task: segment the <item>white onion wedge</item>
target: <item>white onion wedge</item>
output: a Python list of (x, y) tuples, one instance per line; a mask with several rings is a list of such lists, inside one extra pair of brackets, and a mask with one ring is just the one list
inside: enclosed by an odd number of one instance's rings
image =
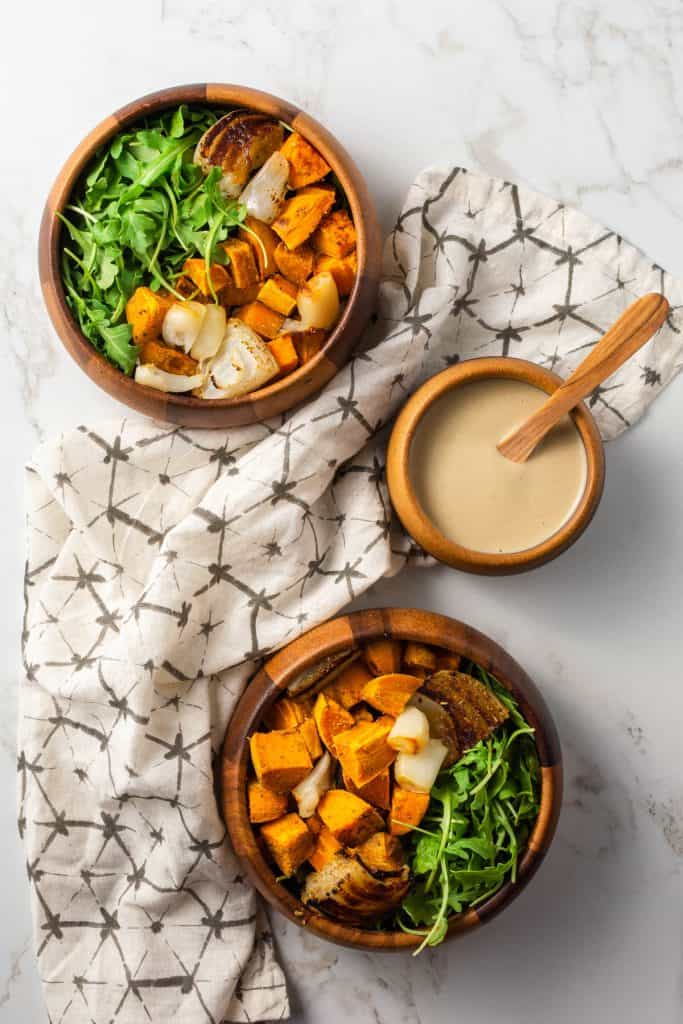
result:
[(297, 803), (299, 816), (305, 819), (313, 816), (320, 800), (326, 791), (331, 788), (332, 780), (332, 760), (327, 750), (318, 761), (313, 769), (292, 791)]
[(239, 198), (241, 203), (245, 205), (249, 215), (268, 224), (272, 223), (276, 218), (285, 196), (289, 174), (289, 164), (287, 160), (281, 153), (276, 151), (268, 159), (260, 169), (252, 178), (241, 193)]
[(227, 321), (225, 333), (218, 352), (206, 365), (211, 382), (220, 393), (213, 395), (203, 393), (201, 397), (238, 397), (256, 390), (277, 374), (280, 370), (277, 362), (261, 338), (250, 328), (239, 319), (232, 318)]
[(339, 317), (340, 305), (338, 290), (332, 274), (328, 272), (322, 272), (310, 278), (302, 287), (297, 294), (297, 303), (302, 323), (307, 327), (329, 329)]
[(204, 317), (198, 334), (191, 348), (191, 356), (196, 360), (200, 361), (210, 358), (216, 354), (221, 344), (226, 328), (226, 312), (222, 306), (212, 304), (204, 307)]
[(409, 754), (419, 753), (426, 745), (430, 738), (429, 729), (429, 722), (425, 714), (416, 707), (409, 707), (399, 714), (387, 738), (387, 743), (392, 749)]
[(208, 307), (195, 301), (185, 301), (172, 304), (164, 318), (162, 326), (162, 336), (167, 345), (183, 349), (186, 353), (190, 352), (199, 334)]
[(135, 372), (135, 382), (168, 393), (182, 393), (201, 388), (204, 382), (204, 377), (202, 373), (189, 376), (169, 373), (151, 364), (137, 365)]
[(448, 751), (447, 747), (440, 741), (435, 739), (430, 739), (419, 753), (414, 754), (400, 753), (396, 759), (394, 770), (396, 783), (404, 789), (417, 793), (430, 793)]

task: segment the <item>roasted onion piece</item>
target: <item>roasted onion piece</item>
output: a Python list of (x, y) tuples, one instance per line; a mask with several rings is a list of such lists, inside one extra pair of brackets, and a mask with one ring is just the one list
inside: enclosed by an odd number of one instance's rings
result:
[(261, 113), (244, 109), (236, 109), (228, 113), (208, 129), (200, 139), (195, 150), (194, 161), (207, 173), (216, 165), (224, 172), (219, 186), (225, 194), (234, 197), (238, 196), (252, 173), (263, 165), (282, 144), (284, 136), (283, 126), (275, 119)]
[(337, 920), (358, 924), (386, 915), (400, 905), (410, 888), (410, 874), (408, 866), (404, 865), (394, 874), (379, 873), (375, 877), (358, 860), (343, 853), (338, 853), (322, 869), (308, 874), (302, 893), (302, 902), (315, 907)]

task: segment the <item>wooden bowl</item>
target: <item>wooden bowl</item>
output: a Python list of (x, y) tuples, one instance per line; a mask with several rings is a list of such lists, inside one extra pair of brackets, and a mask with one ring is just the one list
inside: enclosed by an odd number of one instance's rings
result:
[(409, 467), (410, 448), (417, 427), (427, 410), (446, 392), (470, 382), (490, 378), (508, 378), (530, 383), (551, 395), (562, 383), (562, 379), (552, 372), (526, 360), (504, 357), (488, 357), (468, 360), (439, 373), (424, 383), (404, 405), (394, 425), (387, 451), (387, 482), (392, 503), (405, 529), (421, 547), (440, 561), (457, 569), (484, 575), (505, 575), (527, 571), (558, 556), (578, 539), (593, 518), (603, 492), (605, 469), (603, 444), (595, 421), (583, 402), (570, 413), (584, 443), (587, 459), (587, 476), (583, 494), (574, 512), (559, 530), (539, 544), (519, 552), (491, 553), (468, 549), (447, 538), (426, 515), (413, 488)]
[[(381, 264), (381, 240), (375, 209), (362, 176), (349, 155), (324, 127), (289, 102), (264, 92), (230, 84), (193, 84), (166, 89), (141, 97), (104, 119), (77, 147), (60, 172), (45, 204), (39, 236), (39, 271), (44, 298), (52, 323), (68, 352), (95, 383), (115, 399), (153, 418), (192, 427), (223, 428), (256, 422), (284, 412), (310, 397), (329, 381), (348, 358), (373, 310)], [(202, 400), (193, 396), (171, 395), (137, 384), (105, 359), (83, 335), (66, 302), (60, 267), (61, 223), (55, 214), (68, 204), (72, 191), (97, 150), (121, 130), (144, 117), (182, 103), (201, 104), (227, 108), (245, 106), (281, 119), (310, 141), (322, 154), (338, 178), (348, 200), (357, 234), (358, 271), (355, 284), (341, 319), (319, 354), (287, 377), (239, 399)]]
[(315, 664), (324, 656), (385, 636), (437, 645), (473, 660), (495, 676), (515, 697), (526, 720), (533, 726), (542, 771), (540, 812), (526, 849), (519, 860), (517, 881), (509, 881), (483, 904), (451, 917), (448, 938), (458, 936), (482, 924), (501, 911), (526, 886), (542, 860), (553, 837), (560, 810), (562, 791), (562, 770), (560, 746), (554, 723), (539, 691), (521, 667), (500, 646), (477, 630), (449, 617), (415, 609), (384, 608), (357, 612), (331, 620), (309, 631), (270, 658), (250, 682), (233, 715), (224, 742), (221, 759), (220, 803), (232, 843), (247, 875), (266, 901), (290, 920), (318, 936), (352, 948), (379, 951), (412, 951), (421, 941), (421, 937), (398, 931), (367, 930), (338, 922), (304, 905), (276, 880), (275, 873), (264, 856), (249, 820), (246, 793), (249, 736), (257, 730), (265, 713), (286, 688), (305, 669)]

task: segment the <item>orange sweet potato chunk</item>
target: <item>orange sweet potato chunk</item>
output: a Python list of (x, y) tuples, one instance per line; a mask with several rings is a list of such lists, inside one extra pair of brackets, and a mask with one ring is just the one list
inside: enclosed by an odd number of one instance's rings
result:
[(437, 670), (448, 670), (455, 671), (460, 668), (461, 660), (460, 655), (450, 651), (442, 650), (437, 653)]
[(309, 828), (315, 837), (315, 845), (308, 859), (315, 870), (320, 870), (338, 853), (342, 850), (342, 846), (320, 819), (315, 816), (307, 821)]
[(248, 796), (249, 820), (253, 823), (261, 823), (277, 819), (286, 813), (288, 804), (287, 794), (276, 794), (255, 780), (248, 782)]
[[(195, 286), (204, 297), (208, 297), (212, 295), (205, 263), (204, 259), (198, 258), (186, 259), (182, 269), (183, 274), (192, 281)], [(210, 268), (210, 278), (213, 285), (214, 292), (218, 293), (231, 282), (230, 275), (224, 266), (213, 263)]]
[(336, 746), (335, 737), (354, 726), (354, 720), (351, 714), (335, 701), (328, 697), (324, 691), (318, 694), (313, 711), (313, 716), (320, 738), (332, 755), (336, 757)]
[(295, 308), (297, 299), (297, 286), (280, 274), (275, 274), (266, 280), (261, 287), (258, 296), (258, 300), (276, 312), (285, 316), (289, 316)]
[(219, 293), (219, 300), (220, 304), (227, 308), (247, 305), (256, 300), (260, 287), (259, 281), (243, 288), (239, 288), (230, 281)]
[(237, 288), (244, 288), (259, 282), (259, 274), (252, 246), (241, 238), (231, 238), (222, 245), (229, 258), (229, 269), (232, 282)]
[(140, 364), (151, 364), (169, 373), (190, 376), (197, 372), (198, 364), (196, 360), (175, 349), (154, 340), (148, 340), (142, 343), (140, 354)]
[(421, 669), (427, 674), (431, 674), (436, 670), (437, 660), (437, 656), (434, 649), (426, 645), (415, 642), (407, 642), (403, 652), (403, 661), (409, 671), (416, 669)]
[(401, 870), (406, 862), (401, 842), (395, 837), (385, 832), (379, 832), (372, 836), (357, 848), (356, 854), (368, 870), (374, 873), (393, 873)]
[(278, 216), (272, 225), (272, 229), (290, 250), (297, 248), (311, 236), (324, 216), (331, 208), (335, 201), (335, 190), (316, 186), (307, 186), (294, 193), (283, 205)]
[(312, 760), (316, 760), (322, 756), (323, 750), (315, 722), (313, 718), (306, 718), (297, 728), (304, 741), (309, 754)]
[(275, 821), (263, 825), (261, 829), (261, 835), (270, 853), (284, 876), (291, 876), (309, 856), (315, 846), (315, 838), (299, 815), (295, 813), (290, 813)]
[(264, 338), (272, 339), (276, 337), (284, 321), (284, 317), (258, 301), (254, 301), (238, 308), (234, 312), (234, 316), (248, 325), (251, 329)]
[(340, 297), (348, 296), (353, 288), (357, 272), (357, 257), (355, 251), (346, 257), (341, 258), (320, 254), (315, 259), (315, 273), (328, 272), (333, 275)]
[(390, 816), (390, 833), (395, 836), (406, 834), (419, 825), (428, 807), (430, 798), (429, 794), (413, 793), (396, 786), (393, 791)]
[(374, 806), (386, 810), (390, 808), (391, 794), (390, 768), (386, 768), (364, 785), (356, 787), (350, 779), (344, 776), (344, 784), (348, 790)]
[(396, 752), (389, 746), (387, 739), (395, 720), (389, 716), (383, 716), (372, 722), (361, 721), (348, 730), (339, 734), (335, 738), (336, 753), (342, 767), (344, 775), (357, 789), (367, 784), (392, 764), (396, 757)]
[(358, 846), (374, 833), (384, 828), (383, 820), (376, 810), (368, 803), (346, 790), (332, 789), (325, 794), (318, 805), (317, 814), (339, 843), (344, 846)]
[(362, 692), (365, 685), (371, 680), (372, 676), (364, 664), (357, 659), (338, 674), (334, 681), (326, 687), (324, 692), (332, 699), (337, 701), (343, 707), (347, 709), (351, 708), (362, 700)]
[(264, 716), (263, 722), (269, 729), (283, 730), (294, 729), (311, 715), (306, 705), (293, 700), (286, 695), (276, 700)]
[(352, 221), (347, 211), (343, 209), (333, 211), (323, 218), (310, 241), (315, 251), (334, 257), (341, 258), (348, 256), (356, 247), (356, 232)]
[(305, 243), (291, 250), (280, 241), (274, 252), (274, 261), (279, 271), (284, 277), (298, 285), (303, 284), (313, 272), (315, 260), (315, 255), (310, 246)]
[(252, 762), (258, 781), (276, 793), (288, 793), (311, 772), (313, 764), (304, 739), (297, 730), (275, 730), (267, 733), (257, 732), (250, 737), (250, 749)]
[(320, 180), (329, 173), (330, 167), (318, 151), (297, 132), (292, 132), (286, 139), (280, 150), (283, 156), (288, 160), (290, 167), (288, 183), (291, 189), (297, 189)]
[(275, 358), (278, 364), (281, 375), (285, 375), (296, 369), (299, 364), (299, 358), (290, 333), (278, 336), (268, 343), (268, 347)]
[(401, 665), (401, 644), (398, 640), (386, 639), (381, 639), (367, 643), (364, 653), (365, 659), (371, 672), (376, 676), (399, 672)]
[(399, 673), (391, 673), (376, 677), (366, 684), (363, 691), (363, 700), (378, 710), (389, 715), (398, 716), (404, 709), (408, 701), (421, 685), (423, 680), (418, 676)]
[(310, 328), (302, 331), (294, 331), (288, 334), (292, 341), (296, 350), (300, 363), (303, 364), (307, 362), (320, 352), (323, 347), (328, 334), (323, 329), (317, 328)]
[(275, 250), (279, 242), (277, 237), (269, 226), (253, 217), (247, 216), (238, 232), (238, 237), (252, 247), (260, 278), (266, 278), (275, 272), (276, 268), (274, 257)]
[(126, 318), (132, 329), (133, 341), (138, 344), (158, 338), (161, 333), (164, 318), (173, 301), (166, 297), (145, 287), (138, 287), (126, 304)]

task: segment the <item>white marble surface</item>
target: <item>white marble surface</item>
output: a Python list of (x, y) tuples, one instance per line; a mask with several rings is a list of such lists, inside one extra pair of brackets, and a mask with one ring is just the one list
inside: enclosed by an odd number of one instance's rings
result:
[[(61, 429), (113, 412), (113, 406), (64, 355), (43, 311), (35, 270), (35, 243), (43, 197), (62, 161), (87, 129), (113, 108), (148, 90), (183, 81), (220, 80), (249, 83), (289, 97), (337, 132), (363, 167), (388, 229), (414, 173), (426, 163), (461, 163), (520, 180), (576, 204), (626, 235), (674, 273), (683, 273), (680, 239), (683, 214), (683, 8), (679, 0), (533, 0), (468, 4), (429, 0), (413, 6), (398, 0), (290, 0), (286, 5), (248, 0), (121, 0), (115, 5), (67, 0), (55, 5), (26, 0), (4, 11), (0, 99), (4, 140), (0, 174), (0, 286), (6, 389), (0, 412), (4, 494), (0, 555), (3, 577), (0, 636), (8, 670), (0, 698), (0, 744), (3, 910), (0, 920), (0, 1021), (45, 1024), (31, 944), (27, 888), (14, 811), (15, 706), (20, 677), (19, 646), (22, 562), (22, 466), (37, 442)], [(535, 883), (503, 916), (469, 939), (414, 960), (347, 953), (275, 921), (277, 940), (289, 974), (295, 1022), (446, 1022), (641, 1022), (675, 1024), (683, 1019), (683, 771), (681, 766), (683, 517), (683, 380), (676, 381), (639, 426), (609, 447), (606, 495), (590, 533), (559, 561), (525, 577), (490, 581), (439, 570), (409, 573), (376, 588), (364, 603), (413, 603), (461, 616), (506, 644), (543, 688), (559, 725), (567, 761), (566, 801), (557, 840)]]

